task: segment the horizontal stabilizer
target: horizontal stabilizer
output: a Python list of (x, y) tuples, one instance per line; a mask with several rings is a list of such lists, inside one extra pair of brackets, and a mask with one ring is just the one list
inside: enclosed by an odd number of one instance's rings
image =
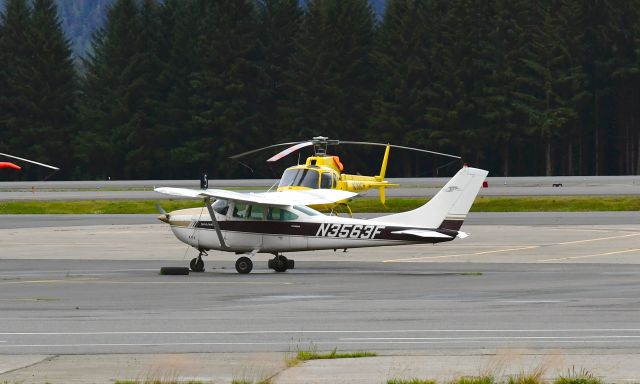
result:
[(409, 229), (405, 230), (390, 232), (393, 234), (407, 234), (421, 237), (426, 238), (442, 238), (451, 239), (452, 237), (448, 235), (438, 232), (430, 230), (424, 229)]

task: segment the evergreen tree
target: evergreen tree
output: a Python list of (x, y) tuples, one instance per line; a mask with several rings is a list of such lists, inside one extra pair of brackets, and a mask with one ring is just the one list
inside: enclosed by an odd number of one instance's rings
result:
[(291, 139), (291, 132), (283, 129), (281, 109), (286, 101), (285, 76), (292, 57), (297, 49), (295, 40), (300, 32), (303, 12), (299, 5), (298, 0), (260, 0), (258, 4), (259, 18), (259, 33), (261, 54), (262, 58), (261, 63), (266, 83), (261, 85), (260, 101), (262, 120), (262, 124), (267, 131), (271, 133), (270, 139), (274, 141), (285, 141)]
[[(427, 106), (427, 91), (431, 85), (431, 70), (433, 57), (432, 46), (434, 13), (427, 1), (413, 0), (390, 0), (385, 10), (383, 22), (377, 34), (378, 40), (376, 57), (378, 82), (378, 96), (376, 100), (374, 117), (372, 121), (372, 130), (375, 135), (372, 139), (398, 143), (404, 145), (417, 146), (438, 149), (439, 143), (434, 138), (432, 127), (427, 124), (425, 117)], [(403, 174), (416, 175), (416, 171), (411, 169), (412, 163), (407, 153), (401, 152), (398, 155), (394, 154), (395, 164), (403, 164)]]
[(264, 82), (264, 75), (258, 63), (259, 49), (256, 8), (251, 0), (219, 0), (214, 2), (202, 1), (195, 50), (198, 60), (197, 69), (190, 77), (190, 83), (193, 89), (191, 101), (194, 113), (193, 125), (198, 147), (195, 156), (206, 159), (207, 166), (213, 168), (215, 177), (229, 177), (237, 170), (229, 164), (227, 157), (240, 152), (246, 148), (256, 146), (268, 140), (269, 132), (263, 130), (262, 119), (259, 113), (258, 85)]
[(29, 123), (28, 116), (32, 104), (28, 97), (32, 95), (28, 88), (31, 75), (30, 66), (31, 50), (32, 46), (28, 43), (31, 24), (30, 19), (30, 10), (25, 0), (7, 0), (4, 11), (0, 16), (1, 31), (0, 36), (0, 57), (3, 61), (0, 64), (0, 117), (0, 131), (3, 137), (2, 146), (3, 151), (21, 154), (27, 154), (32, 143), (25, 139), (21, 133), (21, 129), (27, 127)]
[[(31, 157), (47, 163), (58, 164), (62, 169), (60, 176), (69, 176), (72, 167), (71, 160), (71, 150), (66, 147), (72, 131), (75, 127), (75, 94), (76, 90), (75, 73), (71, 57), (70, 45), (63, 33), (53, 0), (34, 0), (33, 9), (29, 9), (25, 1), (12, 0), (7, 3), (6, 11), (3, 15), (3, 36), (0, 48), (3, 52), (4, 84), (0, 101), (0, 122), (7, 144), (7, 151)], [(23, 172), (23, 177), (32, 178), (42, 175), (42, 170), (30, 167)]]
[(129, 93), (127, 89), (133, 79), (125, 78), (124, 73), (129, 65), (129, 61), (136, 53), (138, 48), (135, 43), (138, 33), (138, 10), (135, 0), (117, 0), (108, 11), (105, 25), (95, 32), (92, 44), (92, 52), (84, 61), (86, 72), (82, 82), (81, 118), (82, 122), (82, 131), (78, 136), (75, 144), (78, 149), (78, 156), (81, 167), (87, 174), (97, 178), (118, 178), (123, 176), (125, 152), (122, 143), (114, 141), (131, 116), (130, 110), (137, 96)]
[(290, 133), (290, 137), (307, 138), (319, 134), (345, 139), (362, 137), (366, 132), (368, 120), (372, 112), (373, 91), (375, 87), (373, 49), (374, 26), (373, 13), (367, 0), (311, 0), (303, 20), (303, 26), (298, 41), (298, 50), (292, 59), (291, 68), (287, 77), (288, 102), (284, 109), (286, 122), (285, 129)]
[(522, 61), (522, 73), (517, 80), (519, 85), (516, 106), (528, 116), (528, 132), (542, 138), (544, 174), (550, 176), (555, 172), (552, 160), (553, 145), (554, 140), (570, 133), (566, 130), (578, 117), (574, 98), (580, 96), (580, 89), (583, 79), (582, 69), (578, 63), (574, 61), (571, 52), (571, 45), (574, 41), (573, 31), (568, 27), (570, 18), (574, 16), (566, 0), (558, 1), (541, 1), (533, 5), (532, 12), (535, 21), (530, 25), (531, 39), (526, 46), (526, 51)]
[(77, 129), (77, 118), (76, 101), (77, 83), (70, 42), (63, 33), (56, 6), (53, 0), (34, 0), (33, 5), (30, 40), (34, 54), (30, 61), (32, 75), (29, 88), (34, 109), (30, 115), (31, 123), (29, 127), (24, 127), (21, 131), (33, 144), (30, 150), (30, 155), (49, 163), (59, 164), (61, 168), (61, 177), (70, 176), (73, 168), (72, 161), (72, 150), (68, 146), (72, 133)]

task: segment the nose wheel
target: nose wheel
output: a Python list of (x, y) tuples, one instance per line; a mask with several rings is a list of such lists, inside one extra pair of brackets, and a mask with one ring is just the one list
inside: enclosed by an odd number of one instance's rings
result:
[(203, 251), (202, 250), (198, 256), (199, 257), (193, 258), (190, 262), (190, 267), (191, 271), (196, 272), (204, 272), (205, 268), (204, 267), (204, 261), (202, 260), (202, 256), (207, 254)]

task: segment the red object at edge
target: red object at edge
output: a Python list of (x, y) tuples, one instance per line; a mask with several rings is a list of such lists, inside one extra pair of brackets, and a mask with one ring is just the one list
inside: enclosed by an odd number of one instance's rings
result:
[(21, 170), (21, 167), (13, 163), (7, 162), (0, 162), (0, 169), (4, 168), (8, 168), (17, 170)]

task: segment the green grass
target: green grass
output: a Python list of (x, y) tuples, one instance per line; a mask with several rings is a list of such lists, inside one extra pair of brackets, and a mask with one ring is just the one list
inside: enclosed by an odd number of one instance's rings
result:
[(386, 384), (437, 384), (436, 381), (416, 378), (412, 378), (410, 379), (393, 379), (387, 380)]
[(181, 381), (173, 379), (147, 379), (143, 380), (118, 380), (113, 384), (204, 384), (200, 381)]
[(159, 213), (154, 204), (159, 203), (168, 212), (179, 209), (197, 207), (202, 207), (202, 204), (197, 201), (191, 200), (162, 200), (158, 201), (148, 200), (82, 200), (78, 201), (28, 201), (0, 202), (0, 214), (148, 214)]
[(487, 375), (483, 375), (485, 376), (464, 376), (457, 379), (451, 382), (451, 384), (492, 384), (496, 383), (496, 382), (493, 376)]
[(577, 371), (573, 366), (570, 370), (569, 368), (567, 375), (562, 375), (553, 381), (553, 384), (602, 384), (602, 380), (594, 376), (592, 372), (583, 368)]
[[(477, 198), (472, 208), (472, 212), (578, 212), (601, 211), (640, 211), (640, 196), (565, 196), (531, 197), (481, 197)], [(149, 214), (158, 213), (154, 204), (159, 203), (168, 212), (178, 209), (197, 207), (202, 207), (202, 203), (195, 200), (168, 200), (94, 200), (72, 201), (20, 201), (0, 202), (0, 214)], [(428, 199), (418, 198), (405, 198), (389, 199), (385, 206), (381, 205), (378, 199), (355, 199), (350, 205), (354, 213), (400, 212), (413, 209), (425, 203)]]
[(297, 351), (296, 358), (301, 361), (313, 360), (324, 359), (332, 359), (351, 358), (374, 357), (378, 354), (374, 352), (365, 351), (351, 352), (337, 352), (337, 349), (334, 348), (331, 352), (321, 353), (314, 351)]
[(331, 359), (356, 358), (371, 357), (377, 356), (376, 352), (365, 351), (347, 352), (338, 352), (336, 348), (329, 352), (322, 353), (317, 351), (317, 346), (312, 344), (306, 349), (299, 349), (298, 347), (296, 354), (292, 357), (285, 355), (285, 362), (288, 367), (292, 367), (297, 365), (304, 361), (312, 360)]

